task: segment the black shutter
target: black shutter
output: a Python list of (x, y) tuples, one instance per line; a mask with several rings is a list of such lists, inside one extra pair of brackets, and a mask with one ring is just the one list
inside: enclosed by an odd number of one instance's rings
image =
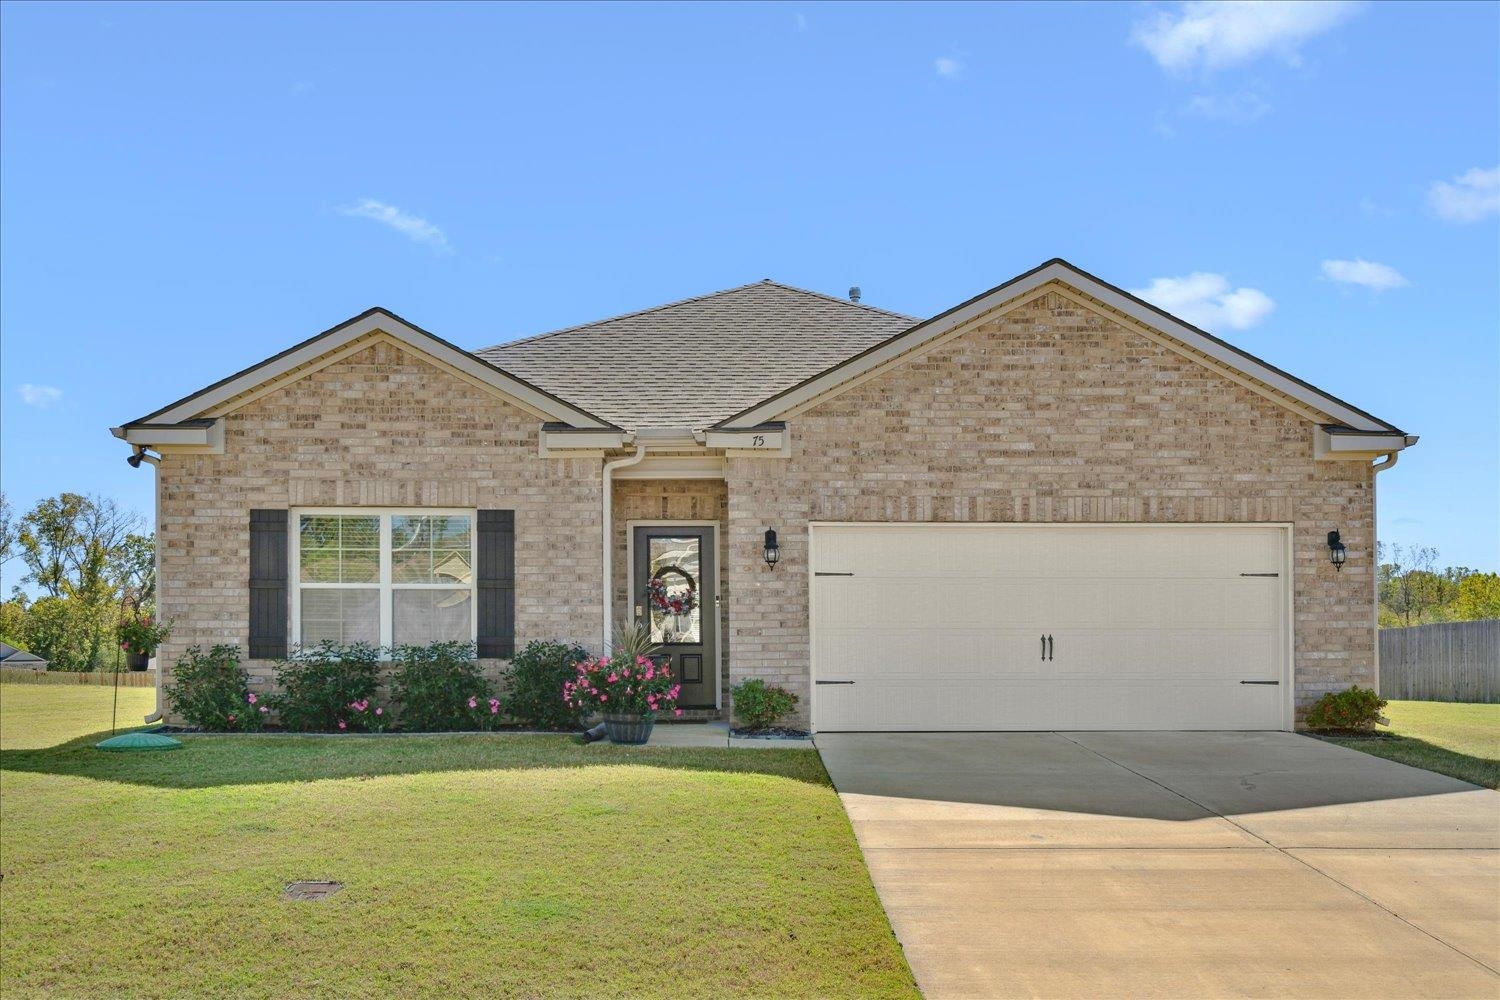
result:
[(285, 657), (288, 652), (288, 529), (289, 511), (285, 509), (251, 509), (250, 514), (249, 624), (248, 656), (252, 659), (272, 659)]
[(508, 658), (515, 654), (515, 623), (514, 510), (479, 510), (477, 526), (477, 644), (479, 657)]

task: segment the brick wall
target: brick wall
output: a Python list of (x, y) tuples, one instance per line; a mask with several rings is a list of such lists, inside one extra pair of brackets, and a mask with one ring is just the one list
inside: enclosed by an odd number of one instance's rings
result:
[[(1326, 691), (1374, 683), (1372, 564), (1374, 533), (1373, 472), (1362, 462), (1314, 462), (1309, 421), (1161, 346), (1101, 312), (1050, 291), (791, 419), (791, 459), (731, 458), (728, 463), (729, 529), (725, 547), (725, 580), (736, 597), (729, 616), (729, 654), (733, 679), (759, 675), (802, 695), (802, 725), (808, 722), (807, 522), (813, 521), (1092, 522), (1292, 522), (1293, 531), (1295, 698), (1299, 711)], [(1334, 527), (1340, 530), (1351, 555), (1341, 574), (1329, 565), (1324, 535)], [(784, 552), (774, 572), (761, 559), (762, 531), (775, 527)]]
[[(596, 651), (602, 613), (600, 591), (601, 468), (598, 459), (544, 459), (538, 455), (539, 419), (384, 339), (289, 386), (255, 400), (226, 416), (224, 455), (168, 455), (161, 464), (161, 612), (174, 622), (174, 633), (159, 656), (169, 683), (171, 665), (187, 645), (223, 642), (246, 646), (248, 595), (248, 510), (259, 507), (330, 506), (434, 506), (511, 509), (516, 511), (517, 645), (534, 638), (575, 640)], [(254, 685), (264, 691), (272, 678), (270, 661), (248, 661)], [(503, 664), (486, 662), (491, 675)]]

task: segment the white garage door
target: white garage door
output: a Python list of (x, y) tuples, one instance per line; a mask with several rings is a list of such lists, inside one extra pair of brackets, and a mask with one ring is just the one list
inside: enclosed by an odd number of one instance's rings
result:
[(1063, 526), (894, 524), (820, 525), (811, 528), (813, 721), (818, 730), (1283, 729), (1287, 727), (1288, 637), (1286, 528), (1255, 526)]

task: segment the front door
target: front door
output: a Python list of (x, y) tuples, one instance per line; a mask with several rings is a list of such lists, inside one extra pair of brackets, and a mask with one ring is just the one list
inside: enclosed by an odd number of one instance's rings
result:
[(715, 659), (715, 639), (717, 616), (716, 574), (712, 526), (663, 526), (635, 527), (633, 536), (632, 609), (634, 620), (645, 628), (651, 641), (660, 647), (659, 656), (670, 657), (670, 668), (680, 684), (679, 708), (715, 708), (717, 703), (718, 671)]

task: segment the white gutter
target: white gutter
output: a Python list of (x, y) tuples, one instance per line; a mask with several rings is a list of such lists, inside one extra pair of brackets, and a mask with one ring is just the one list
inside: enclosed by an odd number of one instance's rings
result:
[(631, 466), (639, 463), (646, 457), (646, 443), (637, 440), (635, 455), (605, 462), (602, 471), (602, 590), (603, 602), (601, 655), (607, 653), (610, 648), (613, 632), (612, 583), (612, 478), (614, 470)]
[[(161, 458), (148, 455), (142, 446), (137, 445), (135, 451), (143, 461), (148, 463), (153, 467), (154, 487), (154, 570), (156, 579), (158, 608), (158, 618), (160, 614), (161, 580), (161, 478), (159, 468)], [(159, 660), (156, 665), (155, 709), (143, 719), (143, 723), (150, 724), (161, 720), (164, 714), (162, 681), (163, 672)]]
[[(1378, 696), (1380, 692), (1380, 641), (1379, 637), (1380, 587), (1378, 558), (1373, 543), (1371, 556), (1372, 564), (1373, 629), (1374, 641), (1373, 656), (1374, 674), (1372, 688)], [(1378, 492), (1375, 487), (1375, 478), (1379, 472), (1392, 468), (1398, 462), (1399, 451), (1391, 451), (1379, 461), (1372, 464), (1372, 534), (1376, 528), (1377, 516)]]

